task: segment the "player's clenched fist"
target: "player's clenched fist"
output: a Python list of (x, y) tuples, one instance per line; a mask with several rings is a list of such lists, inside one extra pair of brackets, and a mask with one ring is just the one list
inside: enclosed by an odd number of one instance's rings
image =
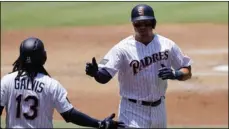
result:
[(86, 74), (92, 77), (94, 77), (96, 74), (98, 70), (98, 65), (96, 61), (95, 57), (92, 58), (92, 63), (86, 63), (86, 69), (85, 70)]
[(159, 78), (162, 78), (162, 80), (168, 79), (172, 79), (172, 80), (176, 79), (180, 79), (181, 75), (182, 77), (182, 72), (181, 72), (177, 70), (178, 71), (174, 71), (169, 67), (165, 67), (165, 65), (163, 64), (161, 64), (162, 68), (159, 69), (159, 75), (158, 73)]

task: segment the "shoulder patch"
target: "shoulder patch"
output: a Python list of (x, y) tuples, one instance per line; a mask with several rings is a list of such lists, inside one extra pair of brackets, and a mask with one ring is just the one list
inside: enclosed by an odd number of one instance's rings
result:
[(106, 63), (110, 60), (106, 59), (102, 59), (99, 64), (104, 64), (102, 65), (108, 64)]

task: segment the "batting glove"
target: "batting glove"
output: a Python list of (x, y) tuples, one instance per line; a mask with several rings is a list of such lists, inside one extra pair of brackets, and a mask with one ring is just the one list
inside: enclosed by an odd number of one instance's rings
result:
[(98, 70), (98, 63), (97, 65), (96, 60), (94, 56), (92, 59), (92, 63), (86, 63), (86, 69), (85, 70), (86, 74), (92, 77), (94, 77), (96, 74)]
[(122, 122), (112, 120), (115, 116), (114, 112), (113, 114), (110, 115), (110, 116), (99, 122), (99, 127), (97, 128), (102, 129), (111, 129), (124, 128), (127, 126)]
[(182, 77), (183, 73), (181, 71), (177, 70), (175, 71), (170, 68), (171, 67), (166, 67), (162, 64), (161, 63), (162, 68), (159, 69), (159, 75), (158, 73), (159, 78), (163, 79), (161, 80), (169, 79), (173, 80), (178, 79), (178, 80)]

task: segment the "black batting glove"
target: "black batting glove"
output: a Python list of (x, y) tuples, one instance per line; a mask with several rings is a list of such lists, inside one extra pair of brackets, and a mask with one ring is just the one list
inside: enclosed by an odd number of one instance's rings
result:
[(112, 120), (115, 116), (114, 112), (113, 114), (112, 114), (108, 117), (98, 123), (99, 125), (98, 129), (112, 129), (123, 128), (128, 127), (122, 122)]
[(169, 67), (165, 67), (165, 65), (161, 64), (162, 68), (159, 69), (159, 75), (158, 73), (159, 78), (161, 78), (163, 80), (169, 79), (173, 80), (177, 79), (177, 80), (181, 79), (181, 78), (183, 74), (182, 72), (178, 70), (176, 71), (173, 70)]
[(92, 77), (94, 77), (96, 74), (98, 70), (98, 63), (97, 65), (96, 60), (94, 56), (92, 59), (92, 63), (86, 63), (86, 69), (85, 70), (86, 74)]

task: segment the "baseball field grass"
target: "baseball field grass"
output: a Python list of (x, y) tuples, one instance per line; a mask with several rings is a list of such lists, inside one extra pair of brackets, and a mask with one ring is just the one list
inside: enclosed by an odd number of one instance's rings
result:
[[(55, 120), (53, 121), (54, 125), (54, 128), (83, 128), (85, 127), (78, 126), (71, 123), (67, 123), (64, 121), (59, 120)], [(5, 122), (4, 118), (3, 120), (4, 116), (1, 121), (1, 127), (5, 128), (3, 127), (5, 127)]]
[[(2, 29), (16, 29), (25, 28), (46, 27), (79, 26), (108, 25), (123, 24), (128, 24), (130, 21), (130, 13), (133, 6), (141, 2), (1, 2), (1, 15)], [(228, 23), (228, 2), (142, 2), (149, 4), (154, 8), (156, 17), (159, 23), (174, 23), (201, 22)]]

